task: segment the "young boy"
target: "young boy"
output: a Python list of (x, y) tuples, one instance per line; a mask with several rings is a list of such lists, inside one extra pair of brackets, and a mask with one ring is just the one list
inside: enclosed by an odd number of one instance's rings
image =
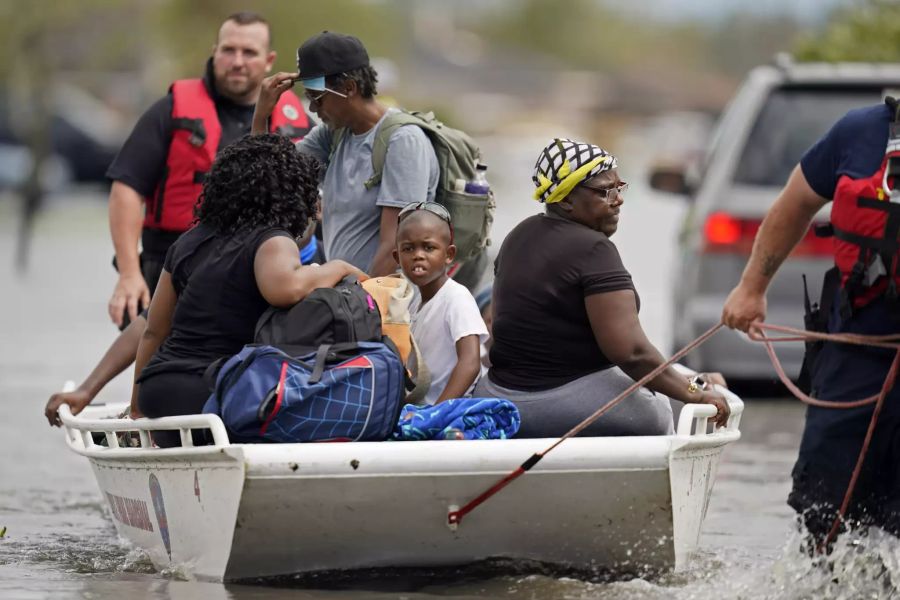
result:
[(480, 348), (488, 333), (473, 296), (466, 288), (448, 277), (447, 270), (456, 254), (449, 214), (442, 205), (432, 202), (416, 202), (406, 206), (400, 211), (396, 247), (392, 254), (407, 278), (418, 287), (420, 294), (410, 305), (411, 331), (431, 374), (431, 385), (424, 399), (426, 404), (433, 405), (448, 399), (462, 397), (470, 393), (481, 374)]

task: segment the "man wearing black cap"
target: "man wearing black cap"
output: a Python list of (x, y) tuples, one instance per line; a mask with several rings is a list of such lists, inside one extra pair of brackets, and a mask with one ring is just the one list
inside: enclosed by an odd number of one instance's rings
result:
[[(146, 308), (159, 277), (168, 248), (193, 222), (193, 208), (200, 194), (203, 178), (218, 150), (249, 132), (254, 108), (262, 81), (274, 62), (277, 54), (272, 50), (269, 24), (261, 15), (250, 12), (240, 12), (228, 16), (221, 26), (203, 77), (174, 81), (167, 95), (156, 102), (143, 114), (107, 172), (112, 184), (109, 200), (110, 226), (119, 278), (109, 303), (109, 316), (122, 329), (142, 308)], [(310, 122), (298, 97), (287, 93), (280, 100), (272, 118), (271, 129), (298, 140), (309, 130)], [(138, 254), (139, 239), (143, 251)]]
[(353, 36), (325, 31), (305, 41), (298, 50), (298, 73), (279, 73), (264, 80), (254, 116), (253, 133), (266, 132), (269, 117), (279, 97), (299, 79), (312, 110), (321, 122), (297, 146), (299, 151), (313, 155), (327, 165), (323, 186), (323, 235), (327, 260), (342, 259), (374, 276), (392, 273), (398, 268), (391, 254), (395, 241), (399, 209), (413, 201), (434, 200), (439, 174), (437, 158), (429, 140), (419, 127), (398, 127), (390, 137), (382, 178), (379, 183), (366, 185), (373, 173), (372, 148), (378, 126), (392, 110), (375, 100), (377, 75), (369, 63), (368, 53), (359, 39)]

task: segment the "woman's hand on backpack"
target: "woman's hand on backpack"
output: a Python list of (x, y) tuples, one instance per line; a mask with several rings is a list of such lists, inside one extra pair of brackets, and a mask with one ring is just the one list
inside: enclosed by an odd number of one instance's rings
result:
[(336, 259), (325, 262), (324, 266), (336, 265), (343, 273), (340, 278), (341, 279), (348, 276), (353, 276), (360, 282), (368, 280), (370, 278), (368, 274), (351, 264), (341, 259)]
[(365, 281), (369, 279), (369, 275), (364, 272), (360, 269), (348, 263), (346, 263), (348, 270), (347, 274), (356, 277), (359, 282)]

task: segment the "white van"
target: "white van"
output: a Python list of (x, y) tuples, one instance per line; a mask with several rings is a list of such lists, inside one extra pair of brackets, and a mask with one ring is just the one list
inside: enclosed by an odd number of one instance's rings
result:
[[(841, 64), (795, 63), (781, 57), (777, 65), (753, 68), (721, 117), (702, 163), (679, 171), (671, 167), (651, 173), (651, 186), (664, 191), (681, 190), (691, 203), (680, 235), (680, 262), (673, 280), (673, 348), (680, 349), (719, 321), (726, 296), (739, 281), (759, 225), (804, 152), (850, 109), (882, 102), (885, 95), (900, 95), (900, 64)], [(811, 230), (778, 272), (768, 292), (768, 322), (803, 327), (803, 277), (805, 273), (811, 298), (818, 301), (823, 273), (833, 264), (830, 238), (817, 238)], [(730, 380), (770, 380), (776, 377), (763, 347), (734, 331), (722, 331), (687, 357), (686, 364), (699, 371), (720, 371)], [(798, 376), (803, 356), (803, 345), (779, 344), (778, 353), (790, 377)], [(828, 222), (830, 204), (816, 217), (816, 222)]]

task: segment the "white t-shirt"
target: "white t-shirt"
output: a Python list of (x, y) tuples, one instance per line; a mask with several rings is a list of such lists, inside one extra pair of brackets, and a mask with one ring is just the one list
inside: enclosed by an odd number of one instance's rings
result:
[[(429, 405), (433, 405), (444, 390), (451, 374), (457, 363), (457, 357), (455, 344), (459, 339), (471, 335), (479, 335), (479, 346), (487, 339), (488, 333), (473, 296), (466, 287), (449, 278), (430, 301), (421, 306), (421, 297), (417, 294), (410, 306), (411, 332), (420, 349), (424, 360), (431, 374), (431, 384), (424, 400)], [(484, 370), (482, 366), (481, 371), (467, 394), (471, 392)]]

